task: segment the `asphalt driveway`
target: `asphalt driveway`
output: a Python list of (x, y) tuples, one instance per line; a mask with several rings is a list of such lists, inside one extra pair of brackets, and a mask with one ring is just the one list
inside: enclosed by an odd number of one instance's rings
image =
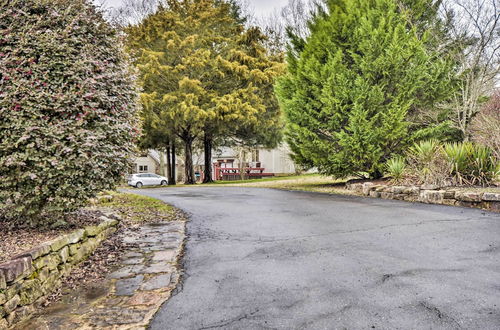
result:
[(500, 215), (479, 210), (374, 199), (254, 188), (219, 187), (185, 187), (187, 188), (144, 189), (135, 192), (158, 198), (185, 210), (191, 215), (184, 262), (185, 274), (183, 284), (155, 317), (150, 329), (452, 329), (500, 329)]

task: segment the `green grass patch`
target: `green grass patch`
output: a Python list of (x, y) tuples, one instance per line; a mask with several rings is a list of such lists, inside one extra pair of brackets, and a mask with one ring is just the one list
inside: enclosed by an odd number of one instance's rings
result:
[(218, 185), (237, 184), (250, 183), (271, 182), (276, 181), (289, 180), (293, 180), (302, 178), (315, 177), (320, 176), (317, 174), (305, 174), (301, 175), (296, 175), (278, 176), (270, 177), (259, 179), (236, 180), (226, 181), (216, 181), (211, 184)]
[(245, 187), (268, 188), (274, 189), (303, 191), (327, 193), (332, 194), (352, 194), (352, 192), (345, 189), (344, 184), (345, 180), (341, 180), (330, 177), (326, 177), (318, 174), (307, 174), (303, 175), (282, 177), (277, 177), (253, 180), (235, 181), (227, 181), (215, 184), (218, 185)]
[(173, 207), (157, 199), (145, 196), (133, 194), (134, 193), (111, 192), (107, 192), (106, 195), (112, 195), (113, 199), (110, 201), (104, 201), (99, 204), (100, 206), (107, 207), (114, 209), (121, 213), (122, 216), (132, 221), (139, 222), (157, 219), (170, 220), (172, 214), (174, 209)]

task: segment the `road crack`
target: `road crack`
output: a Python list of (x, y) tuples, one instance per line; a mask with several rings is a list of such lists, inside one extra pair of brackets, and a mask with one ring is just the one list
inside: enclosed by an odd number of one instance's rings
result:
[(257, 309), (252, 312), (241, 315), (231, 319), (227, 321), (222, 321), (217, 324), (207, 326), (199, 328), (198, 329), (198, 330), (202, 330), (219, 328), (231, 325), (231, 324), (242, 321), (242, 320), (247, 319), (251, 317), (259, 311), (259, 309)]

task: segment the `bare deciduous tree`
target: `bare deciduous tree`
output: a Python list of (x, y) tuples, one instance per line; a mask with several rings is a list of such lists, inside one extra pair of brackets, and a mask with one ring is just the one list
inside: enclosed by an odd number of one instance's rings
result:
[(498, 89), (492, 96), (482, 109), (478, 116), (473, 119), (471, 126), (472, 135), (474, 141), (487, 146), (491, 148), (496, 158), (500, 161), (500, 89)]
[(466, 140), (470, 139), (470, 133), (469, 126), (472, 120), (480, 111), (485, 98), (490, 96), (499, 83), (500, 67), (500, 3), (496, 0), (450, 0), (442, 4), (443, 11), (454, 16), (455, 22), (451, 31), (456, 39), (464, 42), (464, 51), (458, 55), (459, 69), (458, 74), (460, 79), (459, 88), (447, 106), (453, 109), (454, 116), (453, 120), (455, 125), (462, 133)]
[(309, 34), (308, 22), (311, 17), (320, 8), (324, 8), (324, 2), (320, 0), (289, 0), (288, 4), (284, 7), (275, 11), (268, 16), (261, 19), (257, 22), (269, 37), (268, 47), (273, 51), (277, 52), (284, 51), (289, 38), (288, 31), (300, 38), (306, 38)]
[(123, 0), (122, 5), (116, 8), (109, 9), (108, 14), (109, 20), (114, 24), (120, 26), (126, 26), (132, 24), (136, 24), (140, 22), (147, 16), (155, 12), (158, 7), (158, 5), (164, 2), (163, 0)]

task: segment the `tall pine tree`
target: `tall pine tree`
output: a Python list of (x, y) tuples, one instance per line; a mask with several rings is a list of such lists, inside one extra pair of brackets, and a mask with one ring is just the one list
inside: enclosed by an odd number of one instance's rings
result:
[(146, 111), (153, 111), (164, 128), (182, 140), (184, 144), (185, 166), (185, 182), (191, 185), (195, 181), (192, 163), (192, 151), (194, 139), (203, 137), (205, 148), (205, 179), (211, 181), (211, 152), (214, 139), (221, 136), (235, 135), (238, 131), (245, 130), (266, 132), (265, 138), (280, 130), (279, 119), (279, 108), (276, 101), (272, 104), (273, 95), (262, 91), (270, 91), (275, 77), (282, 69), (282, 64), (267, 56), (260, 44), (263, 37), (258, 29), (245, 29), (235, 10), (234, 3), (217, 0), (167, 0), (164, 5), (138, 25), (127, 28), (130, 50), (134, 53), (144, 90), (143, 99)]
[(367, 173), (372, 177), (380, 177), (384, 162), (393, 154), (401, 151), (416, 133), (409, 119), (409, 111), (422, 106), (429, 106), (447, 97), (451, 88), (450, 74), (453, 64), (428, 50), (428, 43), (433, 41), (430, 34), (419, 24), (412, 24), (412, 19), (421, 20), (422, 12), (418, 12), (418, 19), (411, 10), (416, 1), (406, 1), (408, 5), (404, 6), (394, 0), (329, 0), (325, 11), (319, 11), (309, 23), (310, 35), (306, 40), (292, 38), (293, 44), (288, 53), (288, 74), (278, 81), (277, 94), (288, 121), (288, 138), (296, 161), (306, 166), (318, 168), (321, 173), (342, 177)]

